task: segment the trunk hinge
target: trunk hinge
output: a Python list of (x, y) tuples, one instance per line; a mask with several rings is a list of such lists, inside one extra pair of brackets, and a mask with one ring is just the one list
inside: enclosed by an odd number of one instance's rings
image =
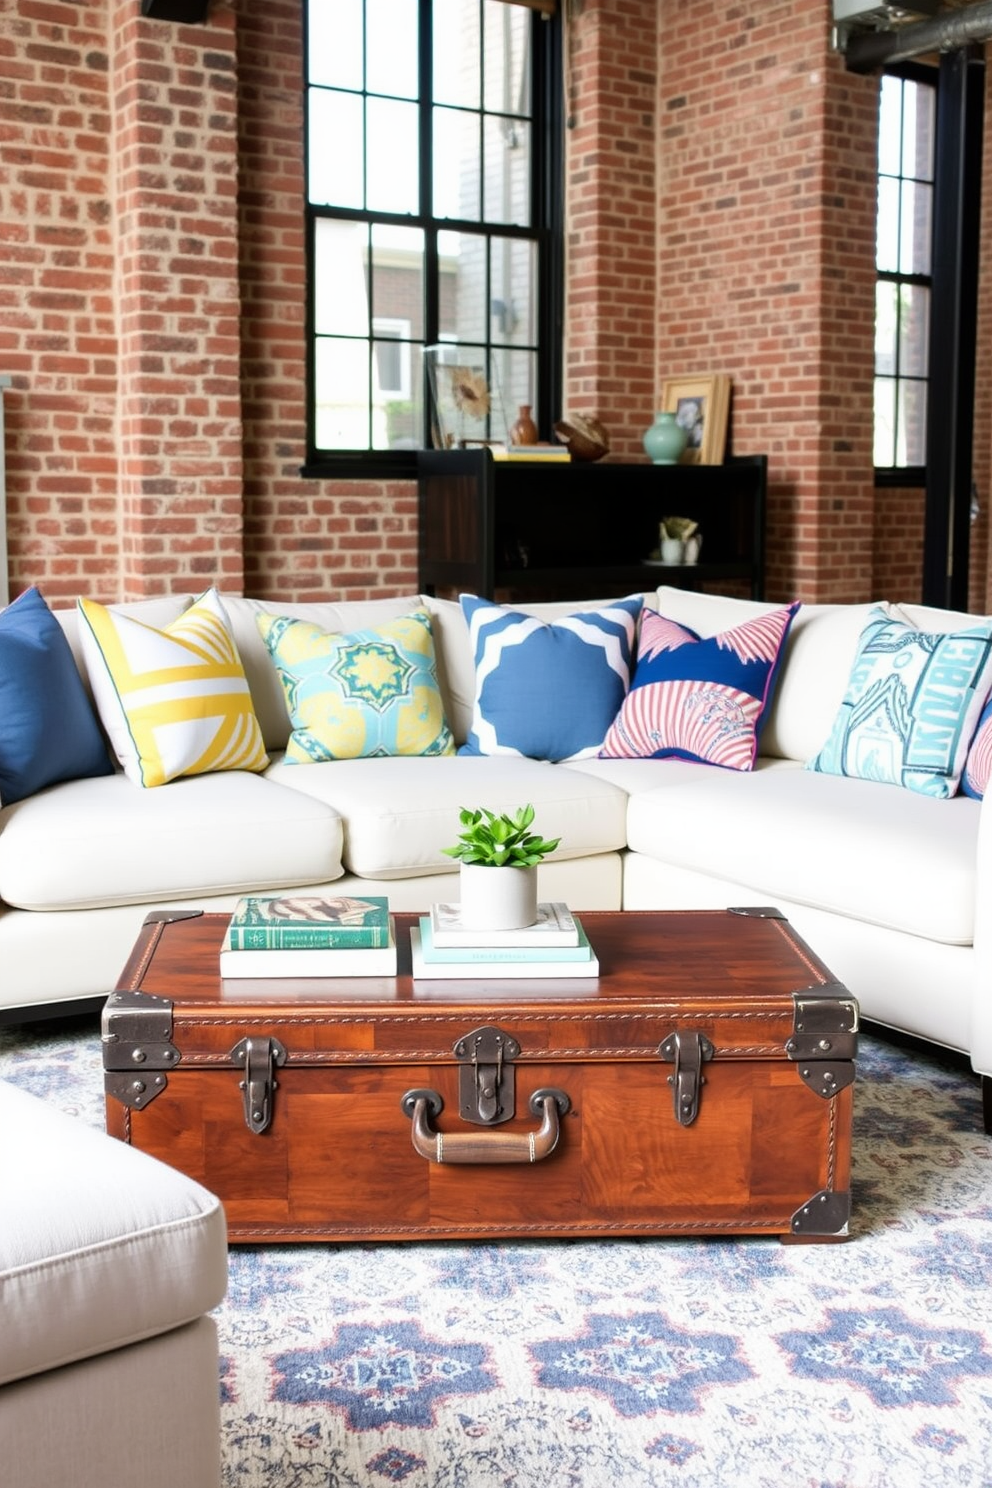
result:
[(702, 1070), (703, 1063), (713, 1058), (714, 1046), (706, 1037), (696, 1032), (682, 1033), (676, 1030), (661, 1043), (657, 1053), (662, 1060), (675, 1065), (675, 1074), (668, 1077), (668, 1082), (673, 1088), (674, 1113), (677, 1121), (684, 1126), (691, 1125), (698, 1115), (702, 1085), (706, 1083)]
[(172, 1000), (137, 991), (118, 990), (109, 995), (102, 1014), (102, 1043), (106, 1093), (132, 1109), (141, 1110), (167, 1086), (167, 1077), (163, 1072), (176, 1066), (182, 1057), (172, 1041), (172, 1019), (173, 1005)]
[(859, 1022), (859, 1004), (840, 983), (827, 983), (794, 994), (794, 1032), (785, 1045), (785, 1052), (797, 1065), (801, 1079), (812, 1090), (826, 1100), (854, 1082)]
[(245, 1071), (245, 1078), (238, 1083), (243, 1095), (244, 1119), (250, 1131), (259, 1135), (269, 1127), (273, 1115), (274, 1093), (278, 1083), (275, 1078), (275, 1067), (286, 1064), (287, 1050), (275, 1037), (256, 1037), (248, 1036), (233, 1047), (230, 1057), (233, 1063)]
[(515, 1110), (515, 1074), (512, 1062), (520, 1053), (520, 1045), (515, 1039), (497, 1027), (484, 1025), (456, 1041), (453, 1051), (461, 1066), (459, 1073), (459, 1107), (462, 1120), (488, 1126), (511, 1120)]

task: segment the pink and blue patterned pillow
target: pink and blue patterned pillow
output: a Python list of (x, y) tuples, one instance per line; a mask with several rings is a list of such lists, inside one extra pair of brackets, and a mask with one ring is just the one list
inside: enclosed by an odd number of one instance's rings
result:
[(644, 611), (634, 679), (600, 752), (603, 758), (653, 758), (676, 757), (742, 771), (753, 769), (761, 726), (770, 705), (784, 645), (792, 620), (800, 607), (799, 602), (749, 620), (734, 628), (704, 639), (687, 627), (649, 611)]
[(960, 787), (962, 793), (976, 800), (983, 800), (992, 774), (992, 697), (985, 704), (969, 748), (961, 778)]

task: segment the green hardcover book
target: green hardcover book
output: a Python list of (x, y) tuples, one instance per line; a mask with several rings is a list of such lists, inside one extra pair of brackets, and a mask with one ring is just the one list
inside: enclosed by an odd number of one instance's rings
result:
[(246, 896), (239, 900), (228, 928), (228, 946), (235, 950), (332, 949), (377, 949), (389, 946), (388, 899), (380, 896), (293, 895), (280, 896)]

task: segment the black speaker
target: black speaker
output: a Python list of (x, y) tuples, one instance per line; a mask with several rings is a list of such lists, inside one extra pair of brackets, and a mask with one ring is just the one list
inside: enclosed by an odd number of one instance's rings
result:
[(210, 0), (141, 0), (141, 13), (151, 18), (163, 20), (170, 20), (188, 24), (200, 24), (206, 19)]

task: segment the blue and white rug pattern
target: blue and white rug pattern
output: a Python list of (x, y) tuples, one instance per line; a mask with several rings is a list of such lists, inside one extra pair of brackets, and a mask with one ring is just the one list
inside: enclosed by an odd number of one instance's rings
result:
[[(992, 1483), (992, 1140), (982, 1134), (978, 1082), (951, 1062), (865, 1039), (856, 1098), (852, 1238), (845, 1244), (796, 1246), (755, 1238), (233, 1248), (228, 1298), (216, 1314), (221, 1339), (225, 1488), (710, 1488), (721, 1483), (757, 1488), (988, 1488)], [(9, 1032), (0, 1044), (0, 1073), (98, 1127), (103, 1120), (98, 1032), (91, 1024)]]

